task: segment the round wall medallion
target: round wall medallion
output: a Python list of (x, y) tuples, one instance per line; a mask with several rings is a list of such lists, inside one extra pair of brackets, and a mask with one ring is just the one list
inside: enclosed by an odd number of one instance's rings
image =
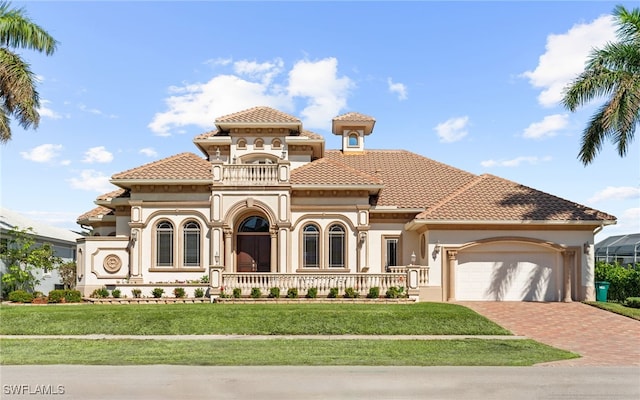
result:
[(104, 269), (109, 273), (115, 273), (119, 271), (122, 266), (122, 262), (118, 255), (112, 254), (110, 254), (105, 257), (103, 264)]

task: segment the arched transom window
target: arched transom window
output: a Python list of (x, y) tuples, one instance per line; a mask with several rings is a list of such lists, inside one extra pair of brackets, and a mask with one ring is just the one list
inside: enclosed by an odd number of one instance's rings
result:
[(156, 226), (156, 262), (157, 266), (174, 266), (174, 246), (173, 242), (174, 234), (174, 227), (169, 221), (161, 221)]
[(184, 247), (183, 262), (184, 266), (200, 266), (200, 255), (201, 251), (200, 247), (201, 239), (200, 241), (201, 235), (200, 225), (194, 221), (188, 221), (183, 228), (183, 239)]
[(310, 223), (303, 228), (303, 268), (319, 268), (320, 264), (319, 262), (320, 234), (318, 227)]
[(329, 268), (345, 268), (345, 255), (346, 251), (345, 240), (345, 230), (341, 225), (335, 224), (329, 227), (329, 233), (328, 231), (329, 239)]

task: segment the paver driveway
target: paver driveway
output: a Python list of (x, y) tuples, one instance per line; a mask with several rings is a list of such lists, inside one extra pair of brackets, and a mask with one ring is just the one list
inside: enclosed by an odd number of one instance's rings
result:
[(516, 335), (526, 336), (539, 342), (580, 354), (582, 358), (543, 364), (563, 366), (579, 365), (584, 366), (640, 366), (640, 321), (625, 317), (578, 302), (568, 303), (511, 302), (459, 302), (507, 329)]

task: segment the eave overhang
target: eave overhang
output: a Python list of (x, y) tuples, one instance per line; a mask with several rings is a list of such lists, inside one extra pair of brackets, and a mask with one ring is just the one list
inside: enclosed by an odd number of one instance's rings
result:
[(425, 220), (419, 220), (415, 219), (405, 224), (405, 229), (409, 231), (413, 231), (426, 228), (431, 229), (444, 228), (448, 226), (467, 226), (475, 228), (482, 226), (494, 226), (497, 228), (501, 226), (516, 227), (521, 227), (523, 228), (536, 226), (545, 227), (550, 227), (585, 228), (590, 227), (594, 229), (616, 224), (616, 221), (607, 220), (601, 221), (594, 220), (586, 221), (585, 220), (575, 221), (535, 220)]
[(213, 183), (212, 179), (120, 179), (116, 180), (110, 180), (111, 183), (117, 186), (122, 188), (129, 189), (136, 185), (144, 186), (155, 185), (208, 185)]

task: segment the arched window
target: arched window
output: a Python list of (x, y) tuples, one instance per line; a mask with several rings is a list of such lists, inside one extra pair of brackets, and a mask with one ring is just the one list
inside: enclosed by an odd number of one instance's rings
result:
[(272, 150), (273, 149), (280, 149), (282, 146), (281, 141), (278, 139), (274, 139), (271, 143)]
[(174, 266), (173, 258), (174, 250), (173, 245), (174, 229), (172, 224), (167, 221), (162, 221), (157, 224), (156, 229), (156, 262), (157, 266)]
[(240, 226), (238, 232), (269, 232), (269, 224), (267, 220), (261, 217), (257, 216), (253, 216), (245, 219)]
[(185, 224), (183, 228), (183, 241), (184, 247), (183, 262), (184, 266), (200, 266), (200, 238), (201, 232), (199, 224), (193, 220)]
[(349, 135), (348, 142), (348, 146), (351, 147), (357, 147), (358, 145), (358, 134), (356, 133), (350, 133)]
[(345, 241), (345, 232), (344, 228), (340, 225), (335, 224), (329, 227), (329, 268), (345, 268), (345, 248), (346, 250)]
[(254, 141), (254, 149), (263, 149), (264, 147), (264, 141), (261, 139), (259, 138)]
[(317, 226), (310, 224), (303, 227), (303, 268), (319, 268), (319, 251), (320, 247), (319, 238), (319, 230)]
[(237, 148), (240, 149), (246, 149), (246, 140), (244, 139), (239, 139), (237, 142)]

